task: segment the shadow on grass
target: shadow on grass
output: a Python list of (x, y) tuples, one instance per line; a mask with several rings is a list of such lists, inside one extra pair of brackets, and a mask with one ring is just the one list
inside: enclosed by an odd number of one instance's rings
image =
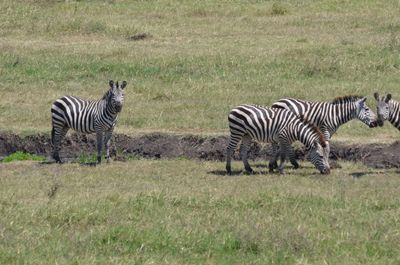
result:
[(96, 167), (98, 163), (96, 162), (80, 162), (79, 164), (82, 166)]
[(376, 172), (355, 172), (348, 174), (354, 178), (358, 178), (357, 179), (365, 176), (368, 175), (376, 174)]
[(254, 171), (254, 173), (247, 173), (246, 171), (238, 170), (234, 170), (232, 171), (232, 175), (227, 175), (226, 171), (224, 170), (212, 170), (214, 171), (209, 171), (206, 173), (219, 176), (225, 176), (229, 177), (236, 176), (244, 176), (261, 175), (265, 175), (278, 174), (276, 173), (269, 173), (269, 171)]
[(64, 161), (61, 163), (59, 163), (55, 161), (42, 161), (37, 164), (42, 165), (46, 165), (57, 164), (61, 165), (69, 163), (79, 163), (79, 165), (84, 166), (88, 166), (93, 167), (97, 166), (98, 163), (96, 162), (72, 162)]
[(37, 164), (42, 165), (46, 165), (53, 164), (57, 164), (57, 162), (55, 161), (42, 161)]

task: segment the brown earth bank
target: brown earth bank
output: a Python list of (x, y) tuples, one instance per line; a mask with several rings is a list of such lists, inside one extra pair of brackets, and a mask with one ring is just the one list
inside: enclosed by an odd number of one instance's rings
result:
[[(121, 134), (114, 134), (111, 151), (114, 160), (119, 160), (123, 161), (132, 158), (136, 159), (141, 157), (152, 159), (158, 159), (167, 158), (211, 160), (223, 161), (225, 158), (225, 153), (228, 142), (228, 136), (209, 136), (187, 135), (179, 135), (160, 133), (152, 133), (134, 137)], [(332, 143), (330, 156), (331, 160), (335, 160), (340, 159), (352, 161), (359, 161), (370, 167), (379, 168), (400, 168), (400, 140), (390, 144), (352, 144), (348, 145), (341, 143)], [(9, 155), (17, 151), (21, 151), (44, 156), (50, 160), (51, 146), (49, 135), (44, 135), (40, 134), (23, 137), (10, 133), (2, 133), (0, 136), (0, 160)], [(96, 153), (96, 141), (94, 135), (84, 135), (73, 133), (63, 140), (62, 147), (60, 154), (64, 161), (75, 161), (84, 154), (87, 155)], [(269, 160), (271, 156), (271, 145), (268, 144), (262, 145), (253, 142), (250, 152), (250, 159), (257, 160)], [(296, 153), (299, 159), (304, 159), (304, 149), (301, 147), (296, 147)], [(238, 151), (236, 152), (235, 159), (239, 159)]]

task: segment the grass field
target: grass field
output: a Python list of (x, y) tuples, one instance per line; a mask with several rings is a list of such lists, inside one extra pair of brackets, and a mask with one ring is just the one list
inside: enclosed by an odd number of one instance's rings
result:
[[(9, 173), (0, 177), (0, 264), (375, 264), (396, 264), (400, 263), (399, 199), (398, 172), (373, 170), (346, 162), (341, 162), (343, 169), (333, 171), (331, 176), (320, 176), (308, 162), (300, 171), (288, 170), (286, 176), (261, 174), (252, 176), (240, 175), (229, 177), (220, 175), (224, 168), (222, 163), (184, 160), (136, 160), (123, 163), (119, 162), (95, 167), (82, 167), (77, 164), (55, 165), (41, 165), (37, 162), (0, 163), (0, 171)], [(261, 171), (265, 170), (261, 163), (256, 163), (256, 170)], [(236, 170), (243, 166), (239, 163), (233, 163)]]
[[(398, 1), (311, 1), (234, 1), (230, 2), (208, 1), (52, 1), (16, 1), (6, 0), (0, 2), (0, 94), (0, 129), (23, 133), (50, 132), (50, 106), (55, 99), (66, 94), (78, 95), (84, 98), (99, 98), (104, 94), (109, 79), (128, 80), (126, 103), (117, 131), (127, 133), (156, 130), (227, 133), (227, 113), (233, 107), (242, 103), (269, 105), (281, 97), (293, 96), (313, 100), (331, 100), (335, 97), (350, 94), (369, 95), (369, 105), (374, 106), (373, 91), (390, 92), (399, 99), (400, 31), (400, 19), (398, 15)], [(348, 141), (353, 138), (375, 140), (377, 134), (390, 141), (397, 137), (397, 131), (388, 126), (384, 129), (368, 130), (363, 124), (354, 121), (341, 128), (336, 138)], [(150, 37), (140, 41), (130, 41), (129, 37), (146, 32)]]
[[(50, 132), (50, 106), (55, 99), (67, 94), (96, 99), (105, 93), (109, 79), (128, 81), (126, 102), (115, 132), (130, 134), (158, 131), (209, 134), (228, 134), (227, 114), (232, 107), (242, 103), (269, 105), (280, 98), (289, 96), (313, 100), (327, 100), (350, 94), (367, 95), (370, 107), (375, 110), (373, 92), (389, 92), (400, 101), (400, 21), (398, 1), (347, 0), (299, 1), (221, 1), (207, 0), (155, 1), (101, 0), (82, 1), (40, 0), (1, 0), (0, 8), (0, 132), (10, 131), (23, 135)], [(399, 170), (371, 170), (359, 164), (340, 161), (342, 168), (333, 170), (330, 176), (320, 176), (310, 163), (295, 172), (288, 167), (286, 176), (265, 174), (224, 176), (224, 163), (186, 160), (143, 160), (136, 158), (127, 162), (115, 162), (95, 167), (82, 167), (77, 164), (43, 165), (36, 161), (0, 163), (0, 264), (374, 264), (400, 264)], [(391, 142), (399, 139), (399, 132), (388, 124), (384, 128), (369, 129), (359, 121), (352, 121), (339, 129), (333, 140), (351, 143)], [(264, 164), (252, 161), (255, 170), (265, 172)], [(147, 37), (137, 42), (130, 37), (145, 33)], [(234, 170), (242, 169), (244, 165), (235, 161)]]

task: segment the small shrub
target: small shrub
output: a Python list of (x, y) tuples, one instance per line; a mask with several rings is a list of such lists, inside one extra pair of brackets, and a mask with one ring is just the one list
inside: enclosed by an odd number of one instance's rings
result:
[(288, 9), (280, 3), (276, 2), (272, 5), (271, 12), (271, 14), (274, 15), (284, 15), (288, 13)]
[(14, 152), (16, 153), (11, 154), (3, 159), (3, 162), (21, 161), (25, 160), (44, 161), (45, 159), (44, 157), (33, 154), (27, 153), (20, 151)]

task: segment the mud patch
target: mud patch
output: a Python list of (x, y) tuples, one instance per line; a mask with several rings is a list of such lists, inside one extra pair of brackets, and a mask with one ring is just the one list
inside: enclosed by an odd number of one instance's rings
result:
[[(114, 134), (112, 143), (111, 154), (116, 160), (125, 160), (134, 157), (140, 157), (152, 159), (173, 158), (193, 159), (222, 161), (225, 160), (225, 152), (228, 142), (228, 136), (214, 136), (178, 135), (159, 133), (152, 133), (144, 135), (133, 137), (121, 134)], [(341, 159), (351, 161), (359, 161), (371, 167), (378, 168), (400, 168), (400, 142), (398, 141), (388, 145), (371, 144), (369, 145), (347, 145), (339, 143), (332, 143), (331, 150), (331, 160)], [(0, 134), (0, 159), (8, 155), (17, 151), (22, 151), (44, 156), (50, 159), (51, 151), (51, 145), (49, 136), (39, 134), (21, 138), (20, 136), (10, 133), (5, 134)], [(96, 142), (95, 135), (83, 135), (74, 133), (63, 139), (62, 148), (60, 154), (63, 159), (69, 161), (75, 160), (82, 154), (96, 154)], [(268, 144), (264, 145), (253, 143), (250, 152), (250, 159), (255, 160), (269, 160), (271, 157), (271, 145)], [(300, 161), (304, 159), (304, 148), (296, 148), (296, 153)], [(238, 151), (233, 158), (239, 159)]]
[(149, 34), (147, 33), (138, 33), (140, 34), (136, 34), (131, 36), (127, 38), (127, 40), (132, 41), (137, 41), (144, 40), (148, 38), (149, 38), (153, 37)]

